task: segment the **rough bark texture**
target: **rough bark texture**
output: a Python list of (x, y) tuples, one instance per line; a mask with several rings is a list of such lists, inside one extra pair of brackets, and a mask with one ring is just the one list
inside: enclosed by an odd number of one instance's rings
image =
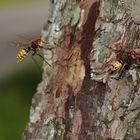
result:
[(132, 63), (123, 69), (123, 72), (118, 79), (119, 71), (112, 72), (111, 74), (109, 70), (110, 62), (117, 59), (119, 49), (119, 56), (121, 51), (126, 52), (131, 49), (135, 49), (140, 47), (139, 26), (139, 15), (134, 13), (138, 13), (138, 1), (133, 1), (111, 0), (53, 0), (52, 16), (49, 20), (49, 26), (44, 29), (41, 35), (48, 41), (49, 47), (54, 49), (51, 51), (44, 51), (45, 57), (53, 66), (52, 68), (49, 67), (44, 63), (43, 81), (38, 86), (37, 92), (33, 98), (30, 116), (30, 121), (27, 126), (22, 139), (26, 140), (30, 139), (41, 140), (109, 140), (113, 139), (118, 140), (133, 140), (140, 139), (140, 72), (137, 63), (134, 65)]

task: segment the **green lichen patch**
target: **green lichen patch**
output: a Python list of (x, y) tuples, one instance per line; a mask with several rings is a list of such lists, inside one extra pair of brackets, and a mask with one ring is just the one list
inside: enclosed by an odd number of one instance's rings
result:
[(67, 7), (64, 13), (62, 21), (63, 25), (68, 25), (70, 22), (71, 26), (74, 26), (78, 24), (80, 17), (81, 10), (79, 6), (75, 4), (76, 5)]

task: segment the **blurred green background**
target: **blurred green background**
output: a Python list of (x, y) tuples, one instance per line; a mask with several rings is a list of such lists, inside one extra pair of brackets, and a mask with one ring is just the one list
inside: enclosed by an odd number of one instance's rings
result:
[(29, 111), (33, 94), (36, 92), (36, 88), (37, 84), (41, 81), (41, 71), (40, 71), (32, 64), (27, 64), (23, 67), (19, 68), (18, 69), (14, 71), (0, 79), (0, 140), (20, 140), (22, 135), (23, 130), (25, 129), (25, 125), (26, 125), (29, 119)]
[[(16, 5), (27, 4), (40, 2), (37, 0), (0, 0), (0, 5), (1, 7), (5, 7), (14, 5), (15, 6)], [(46, 0), (44, 0), (44, 1), (45, 1)]]
[[(49, 8), (48, 2), (44, 3), (45, 0), (38, 1), (36, 0), (0, 0), (0, 57), (0, 140), (22, 140), (22, 134), (29, 119), (30, 108), (32, 100), (33, 95), (35, 94), (38, 83), (41, 82), (42, 72), (41, 70), (37, 69), (36, 65), (33, 62), (30, 57), (19, 64), (16, 64), (15, 58), (20, 48), (15, 48), (9, 47), (5, 42), (13, 40), (14, 42), (14, 37), (18, 34), (26, 34), (27, 31), (29, 31), (27, 34), (32, 38), (40, 36), (41, 29), (42, 29), (44, 24), (47, 19), (48, 13), (48, 6)], [(41, 60), (39, 64), (41, 68)], [(26, 10), (26, 4), (28, 7)], [(33, 12), (37, 10), (37, 13)], [(13, 13), (13, 15), (8, 14)], [(22, 10), (21, 12), (20, 7)], [(31, 12), (30, 10), (31, 7)], [(17, 8), (17, 13), (16, 11)], [(25, 15), (24, 13), (25, 10)]]

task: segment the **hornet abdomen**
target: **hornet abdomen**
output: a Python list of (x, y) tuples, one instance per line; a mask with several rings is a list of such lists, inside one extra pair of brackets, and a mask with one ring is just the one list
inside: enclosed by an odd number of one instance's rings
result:
[(28, 52), (25, 48), (24, 48), (20, 50), (17, 55), (16, 60), (17, 58), (17, 63), (21, 61), (27, 56)]

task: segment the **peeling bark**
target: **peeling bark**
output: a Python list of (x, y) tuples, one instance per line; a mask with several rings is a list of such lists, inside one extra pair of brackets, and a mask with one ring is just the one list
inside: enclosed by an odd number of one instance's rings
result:
[[(140, 105), (139, 101), (140, 97), (140, 77), (139, 66), (137, 62), (134, 65), (133, 61), (129, 64), (127, 59), (127, 65), (120, 74), (120, 70), (110, 72), (110, 66), (112, 62), (122, 56), (121, 52), (125, 52), (126, 55), (128, 50), (139, 49), (140, 45), (139, 32), (140, 34), (138, 18), (134, 16), (137, 8), (129, 8), (127, 2), (120, 0), (116, 1), (112, 0), (54, 0), (51, 18), (49, 20), (48, 26), (46, 26), (42, 33), (43, 38), (48, 41), (48, 47), (52, 48), (52, 51), (44, 50), (44, 58), (51, 63), (53, 67), (51, 68), (44, 63), (43, 68), (44, 69), (42, 82), (38, 85), (37, 92), (33, 98), (30, 116), (30, 121), (25, 129), (23, 139), (28, 140), (28, 139), (59, 140), (107, 140), (112, 139), (117, 140), (140, 139)], [(137, 59), (134, 60), (139, 62), (139, 54)], [(132, 4), (135, 6), (136, 1)], [(116, 79), (119, 74), (120, 76)]]

